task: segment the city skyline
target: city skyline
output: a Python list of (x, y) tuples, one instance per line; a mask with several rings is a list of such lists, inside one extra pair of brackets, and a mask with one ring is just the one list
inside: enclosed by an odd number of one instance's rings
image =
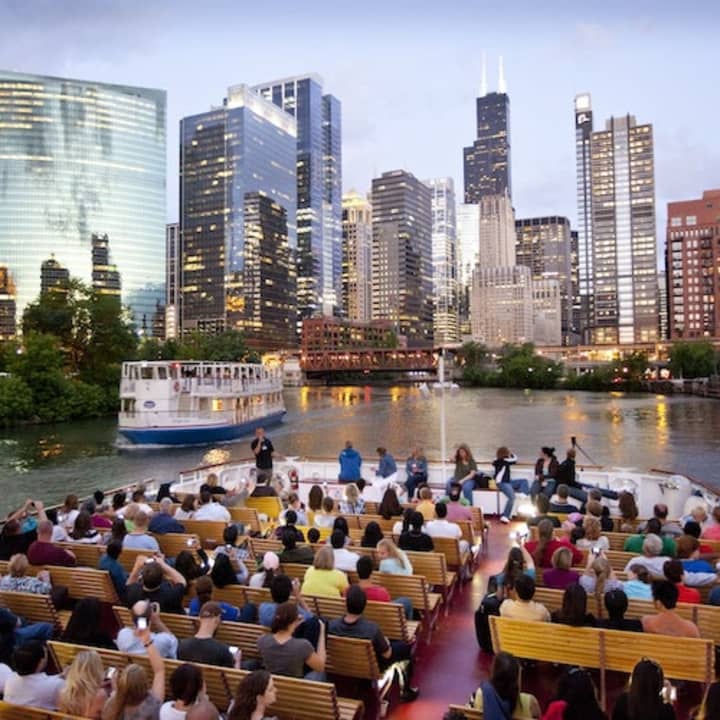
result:
[[(231, 30), (239, 12), (227, 3), (214, 3), (187, 29), (180, 24), (184, 13), (162, 12), (170, 6), (159, 2), (151, 7), (132, 2), (104, 9), (80, 1), (56, 8), (51, 3), (13, 4), (0, 8), (0, 67), (51, 75), (157, 87), (168, 90), (168, 221), (177, 220), (177, 155), (179, 118), (208, 109), (227, 86), (239, 83), (257, 84), (267, 78), (316, 72), (325, 79), (325, 89), (343, 104), (343, 190), (368, 191), (372, 177), (399, 166), (419, 177), (449, 176), (462, 185), (462, 147), (474, 134), (473, 112), (481, 83), (481, 52), (488, 57), (488, 91), (496, 90), (498, 55), (504, 56), (508, 92), (512, 102), (513, 199), (518, 218), (563, 214), (577, 227), (572, 101), (577, 93), (592, 92), (594, 113), (601, 118), (632, 112), (655, 126), (659, 258), (667, 201), (695, 198), (701, 189), (718, 186), (715, 168), (720, 162), (720, 151), (712, 127), (718, 100), (704, 93), (701, 68), (715, 66), (718, 52), (714, 44), (702, 40), (713, 24), (707, 20), (717, 10), (707, 2), (702, 26), (692, 26), (692, 9), (666, 10), (642, 2), (628, 9), (613, 1), (597, 11), (543, 13), (523, 2), (505, 13), (491, 5), (481, 10), (469, 3), (452, 3), (436, 18), (431, 5), (420, 3), (410, 15), (404, 2), (385, 9), (384, 20), (402, 16), (405, 33), (397, 38), (392, 22), (376, 23), (371, 11), (352, 25), (354, 43), (347, 43), (343, 28), (348, 14), (321, 2), (305, 15), (288, 4), (283, 10), (283, 23), (269, 46), (258, 11), (243, 8), (243, 43), (234, 42)], [(212, 42), (213, 53), (186, 55), (184, 38), (191, 33), (199, 44)], [(323, 42), (309, 43), (300, 28), (322, 34)]]

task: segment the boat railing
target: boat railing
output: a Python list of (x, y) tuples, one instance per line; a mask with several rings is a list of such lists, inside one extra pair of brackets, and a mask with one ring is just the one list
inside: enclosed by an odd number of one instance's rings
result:
[(120, 387), (121, 395), (133, 394), (137, 392), (139, 383), (142, 389), (142, 383), (164, 383), (170, 392), (178, 392), (201, 396), (215, 396), (219, 393), (237, 396), (282, 391), (282, 381), (276, 378), (246, 379), (215, 377), (186, 377), (175, 380), (138, 380), (122, 379)]

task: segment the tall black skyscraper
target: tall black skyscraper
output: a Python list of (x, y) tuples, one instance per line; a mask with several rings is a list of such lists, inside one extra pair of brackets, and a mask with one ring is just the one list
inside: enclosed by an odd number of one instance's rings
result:
[(511, 197), (510, 118), (510, 102), (506, 90), (501, 60), (497, 92), (486, 92), (483, 67), (483, 85), (480, 96), (476, 101), (477, 138), (470, 147), (464, 147), (464, 201), (468, 204), (475, 204), (488, 195), (502, 194), (506, 191)]

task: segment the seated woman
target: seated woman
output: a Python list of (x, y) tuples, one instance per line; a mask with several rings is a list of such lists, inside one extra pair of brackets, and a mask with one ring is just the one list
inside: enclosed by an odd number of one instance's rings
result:
[(504, 652), (500, 652), (495, 655), (492, 664), (489, 678), (481, 684), (470, 699), (469, 706), (481, 711), (486, 720), (502, 720), (506, 719), (521, 720), (529, 720), (540, 718), (541, 710), (537, 699), (532, 695), (520, 691), (521, 681), (521, 666), (517, 659), (511, 654)]
[(550, 703), (542, 717), (543, 720), (564, 720), (568, 718), (583, 718), (583, 720), (607, 720), (607, 716), (602, 710), (597, 700), (596, 689), (591, 676), (587, 670), (579, 667), (572, 667), (566, 669), (560, 678), (556, 698)]
[[(408, 532), (410, 528), (410, 520), (414, 513), (419, 511), (417, 505), (415, 508), (411, 507), (406, 508), (403, 512), (402, 518), (394, 523), (392, 530), (393, 536), (399, 536), (403, 533)], [(433, 506), (432, 517), (435, 518), (434, 504)], [(424, 488), (421, 488), (421, 494)]]
[(272, 675), (264, 670), (256, 670), (244, 677), (239, 684), (227, 715), (227, 720), (263, 720), (269, 717), (265, 711), (276, 702), (277, 694)]
[(603, 628), (617, 630), (637, 632), (643, 632), (642, 622), (638, 619), (626, 619), (625, 614), (628, 608), (628, 599), (623, 590), (617, 589), (606, 592), (603, 599), (605, 608), (607, 612), (607, 617), (597, 621), (597, 626)]
[(196, 665), (189, 663), (184, 663), (175, 669), (170, 677), (170, 692), (172, 699), (167, 701), (160, 707), (159, 720), (184, 720), (188, 712), (205, 693), (205, 685), (201, 669)]
[(617, 698), (613, 711), (612, 720), (643, 720), (648, 717), (657, 720), (675, 720), (676, 716), (673, 706), (665, 699), (666, 684), (663, 671), (660, 665), (651, 659), (642, 659), (635, 666), (632, 673), (629, 688)]
[(209, 567), (203, 565), (198, 561), (193, 553), (187, 550), (181, 550), (175, 558), (175, 568), (185, 579), (189, 585), (196, 579), (206, 574), (209, 569)]
[(191, 493), (184, 496), (180, 507), (175, 511), (174, 518), (179, 521), (186, 520), (192, 520), (194, 516), (196, 499), (194, 494)]
[(553, 554), (559, 547), (568, 547), (572, 555), (572, 565), (577, 565), (583, 561), (583, 553), (568, 542), (557, 540), (553, 537), (553, 525), (549, 520), (545, 519), (538, 524), (538, 541), (530, 541), (525, 544), (526, 549), (533, 557), (536, 567), (540, 567), (547, 568), (551, 567)]
[(412, 564), (405, 553), (395, 545), (394, 541), (387, 539), (382, 539), (377, 546), (377, 554), (380, 561), (379, 566), (379, 571), (394, 574), (409, 575), (413, 574)]
[[(197, 617), (203, 604), (212, 600), (212, 595), (214, 588), (211, 578), (205, 575), (198, 578), (195, 583), (195, 588), (196, 596), (191, 600), (188, 611), (189, 615)], [(255, 622), (256, 614), (256, 608), (251, 602), (240, 608), (221, 601), (217, 603), (220, 605), (222, 612), (221, 618), (225, 621), (251, 623)]]
[(620, 532), (627, 533), (631, 533), (636, 531), (638, 527), (638, 521), (639, 511), (633, 494), (629, 492), (621, 492), (618, 498), (618, 509), (620, 516)]
[(275, 573), (279, 570), (280, 561), (278, 555), (273, 552), (269, 551), (264, 554), (261, 569), (252, 575), (249, 582), (249, 587), (262, 588), (269, 588)]
[(116, 649), (114, 642), (103, 626), (102, 606), (98, 598), (83, 598), (76, 603), (65, 630), (61, 637), (64, 642), (101, 648)]
[(599, 518), (590, 515), (586, 515), (583, 521), (584, 536), (576, 541), (576, 547), (589, 550), (596, 549), (606, 552), (610, 549), (610, 544), (608, 538), (601, 534), (601, 523)]
[(287, 676), (321, 681), (325, 680), (326, 651), (325, 646), (325, 627), (323, 622), (319, 621), (320, 629), (317, 650), (308, 640), (294, 637), (294, 633), (302, 622), (303, 618), (294, 602), (289, 601), (277, 606), (271, 627), (271, 633), (262, 635), (256, 643), (264, 666), (270, 673)]
[(571, 569), (572, 561), (572, 555), (570, 549), (566, 547), (561, 547), (554, 551), (552, 558), (552, 568), (544, 571), (543, 576), (543, 584), (549, 588), (565, 590), (569, 585), (579, 582), (580, 577), (579, 573)]
[(552, 623), (565, 624), (577, 627), (586, 626), (594, 627), (597, 621), (593, 615), (587, 612), (587, 595), (582, 586), (576, 583), (568, 586), (565, 590), (563, 598), (562, 607), (551, 614)]
[(365, 501), (361, 496), (357, 484), (351, 481), (350, 483), (346, 484), (344, 490), (344, 498), (340, 503), (340, 511), (344, 514), (363, 514), (365, 511)]
[(361, 541), (361, 547), (368, 548), (376, 548), (378, 544), (384, 537), (381, 527), (377, 522), (371, 521), (366, 526)]
[(332, 497), (328, 496), (325, 496), (322, 501), (321, 512), (314, 514), (314, 525), (318, 528), (332, 528), (336, 517), (336, 510), (335, 503)]
[(648, 600), (653, 600), (652, 594), (651, 577), (649, 572), (645, 566), (637, 564), (629, 567), (627, 571), (627, 580), (623, 582), (623, 590), (628, 598), (634, 598)]
[[(332, 531), (331, 536), (334, 532), (339, 531), (343, 536), (343, 541), (345, 546), (352, 545), (352, 540), (350, 536), (348, 523), (346, 519), (342, 516), (338, 516), (335, 520), (332, 527)], [(329, 545), (330, 540), (329, 536), (327, 541)]]
[(102, 535), (93, 527), (91, 515), (85, 511), (81, 511), (76, 516), (72, 531), (70, 533), (68, 539), (71, 542), (89, 544), (97, 544), (102, 542)]
[(605, 593), (614, 590), (623, 590), (623, 583), (616, 578), (612, 567), (607, 559), (604, 555), (595, 555), (589, 552), (586, 567), (583, 574), (580, 576), (579, 583), (585, 590), (588, 595), (594, 594), (597, 600), (599, 608)]
[(323, 546), (315, 555), (313, 566), (309, 567), (305, 574), (301, 592), (305, 596), (341, 597), (348, 585), (348, 579), (344, 572), (335, 569), (333, 548), (329, 546)]
[(5, 591), (18, 591), (46, 595), (52, 593), (52, 588), (50, 575), (47, 570), (42, 570), (38, 572), (36, 576), (26, 575), (29, 563), (26, 555), (19, 553), (12, 555), (8, 564), (8, 575), (2, 577), (0, 581), (0, 590)]
[(401, 516), (403, 513), (403, 509), (400, 503), (395, 490), (391, 486), (385, 490), (385, 491), (378, 507), (378, 514), (386, 520)]
[(433, 494), (431, 489), (428, 485), (423, 485), (418, 492), (419, 501), (415, 507), (416, 511), (422, 514), (426, 522), (435, 519), (435, 503), (433, 499)]
[(98, 653), (93, 650), (84, 650), (77, 653), (67, 671), (64, 688), (60, 691), (58, 706), (59, 712), (71, 714), (75, 716), (100, 720), (103, 707), (108, 698), (108, 694), (105, 683), (103, 663)]
[(522, 574), (526, 574), (535, 579), (536, 575), (534, 560), (523, 544), (519, 546), (511, 548), (502, 571), (495, 576), (497, 587), (501, 588), (507, 584), (509, 586), (514, 586), (514, 580)]
[(291, 527), (282, 527), (280, 538), (283, 545), (283, 549), (279, 556), (280, 563), (297, 563), (307, 565), (311, 565), (314, 558), (314, 550), (310, 545), (304, 544), (298, 545), (297, 536)]

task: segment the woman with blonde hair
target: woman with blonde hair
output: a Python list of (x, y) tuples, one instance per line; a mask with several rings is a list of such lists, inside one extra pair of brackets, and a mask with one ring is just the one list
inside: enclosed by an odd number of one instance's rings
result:
[(379, 571), (392, 574), (409, 575), (413, 574), (413, 568), (405, 552), (399, 548), (391, 539), (382, 539), (377, 546), (377, 553), (380, 561), (379, 566)]
[(309, 567), (305, 574), (301, 591), (302, 595), (309, 596), (341, 597), (349, 584), (345, 573), (335, 568), (333, 547), (324, 544), (317, 552), (314, 557), (313, 566)]
[(601, 534), (601, 523), (599, 518), (591, 515), (586, 515), (583, 520), (582, 526), (584, 530), (584, 536), (576, 541), (577, 548), (607, 552), (610, 548), (609, 539)]
[(48, 570), (40, 570), (35, 577), (27, 575), (27, 571), (29, 564), (27, 556), (21, 553), (18, 553), (11, 556), (8, 566), (8, 575), (4, 576), (0, 581), (0, 590), (7, 591), (16, 591), (27, 592), (37, 594), (50, 594), (52, 591), (51, 579)]
[(104, 704), (108, 700), (108, 695), (103, 685), (104, 681), (104, 672), (102, 660), (95, 650), (80, 651), (75, 657), (67, 672), (64, 686), (59, 695), (59, 708), (60, 712), (98, 720), (101, 716)]
[(340, 509), (342, 514), (363, 514), (365, 511), (365, 504), (364, 500), (361, 496), (358, 486), (353, 482), (352, 482), (345, 485), (344, 492), (344, 499), (340, 503)]
[(101, 716), (102, 720), (151, 720), (158, 717), (165, 696), (165, 675), (163, 661), (153, 641), (149, 628), (143, 630), (135, 629), (135, 636), (142, 641), (154, 674), (151, 685), (143, 668), (133, 662), (121, 670), (117, 679), (113, 678), (113, 693), (105, 704)]
[(551, 560), (552, 568), (547, 570), (543, 574), (543, 584), (549, 588), (560, 589), (564, 590), (570, 585), (578, 582), (580, 576), (577, 572), (571, 569), (572, 565), (572, 553), (568, 547), (559, 547), (553, 553)]
[(596, 555), (591, 552), (588, 555), (587, 565), (579, 580), (579, 584), (583, 587), (588, 595), (594, 594), (598, 608), (603, 608), (604, 597), (605, 593), (614, 590), (623, 590), (623, 583), (616, 578), (612, 567), (610, 563), (604, 555)]

